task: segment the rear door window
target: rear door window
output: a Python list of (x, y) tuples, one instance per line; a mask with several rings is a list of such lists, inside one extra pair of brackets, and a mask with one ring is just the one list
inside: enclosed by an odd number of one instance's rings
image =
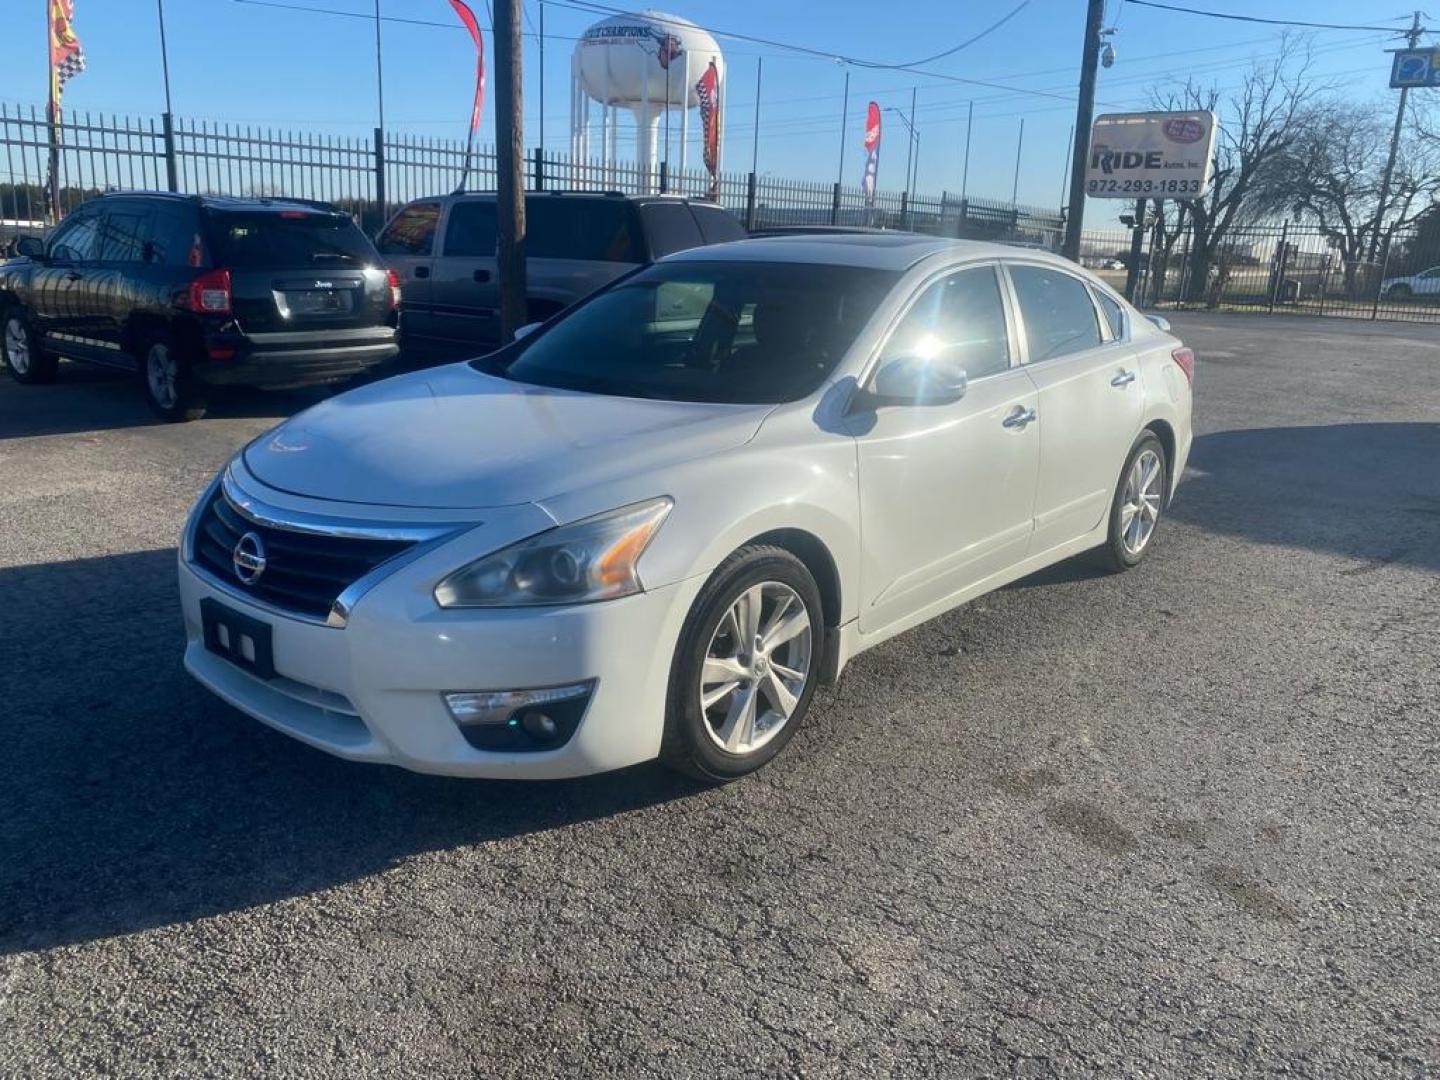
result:
[(145, 263), (147, 251), (146, 244), (150, 237), (153, 213), (151, 207), (138, 201), (115, 204), (107, 210), (102, 220), (99, 259), (104, 262), (130, 264)]
[(610, 198), (573, 198), (565, 196), (537, 196), (526, 200), (526, 254), (531, 257), (631, 263), (643, 261), (635, 241), (629, 204), (626, 200)]
[(440, 204), (436, 202), (422, 202), (408, 205), (388, 224), (379, 237), (377, 245), (380, 253), (386, 255), (431, 256), (436, 231), (440, 215)]
[(494, 201), (479, 201), (457, 202), (451, 208), (447, 223), (443, 254), (447, 256), (492, 257), (496, 254), (497, 209)]
[(234, 268), (310, 268), (364, 265), (378, 261), (374, 248), (353, 221), (343, 215), (297, 211), (233, 212), (235, 211), (207, 211), (209, 237), (216, 265)]
[(733, 214), (719, 207), (691, 204), (690, 208), (698, 224), (705, 244), (717, 244), (746, 238), (748, 234), (742, 224)]
[(1009, 270), (1025, 327), (1029, 362), (1035, 363), (1096, 347), (1102, 342), (1096, 312), (1087, 284), (1070, 274), (1045, 266), (1011, 263)]
[(640, 209), (649, 239), (652, 255), (656, 258), (703, 245), (704, 239), (688, 206), (677, 202), (657, 202), (646, 204)]

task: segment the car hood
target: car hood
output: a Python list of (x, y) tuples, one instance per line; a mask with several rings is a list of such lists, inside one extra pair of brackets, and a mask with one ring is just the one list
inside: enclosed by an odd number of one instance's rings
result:
[(640, 472), (725, 451), (751, 439), (770, 407), (644, 400), (583, 393), (521, 384), (480, 373), (464, 363), (384, 380), (322, 402), (256, 440), (244, 452), (245, 467), (260, 482), (283, 492), (326, 500), (420, 508), (471, 509), (533, 502)]

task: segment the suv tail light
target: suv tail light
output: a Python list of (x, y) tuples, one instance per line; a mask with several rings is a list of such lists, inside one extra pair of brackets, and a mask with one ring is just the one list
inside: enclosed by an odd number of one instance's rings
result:
[(1193, 384), (1195, 361), (1195, 354), (1191, 348), (1183, 346), (1172, 350), (1172, 357), (1175, 362), (1184, 372), (1188, 381)]
[(198, 276), (190, 282), (183, 306), (188, 310), (203, 314), (228, 314), (232, 312), (231, 275), (227, 269), (213, 269)]
[(390, 309), (398, 308), (401, 302), (401, 284), (397, 272), (393, 269), (388, 269), (386, 273)]

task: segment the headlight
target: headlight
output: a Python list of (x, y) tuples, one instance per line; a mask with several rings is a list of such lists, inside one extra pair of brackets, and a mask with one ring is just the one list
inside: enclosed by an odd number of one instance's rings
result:
[(674, 504), (668, 497), (628, 506), (542, 533), (475, 561), (445, 578), (435, 589), (435, 599), (441, 607), (506, 607), (567, 604), (612, 599), (643, 591), (636, 565)]

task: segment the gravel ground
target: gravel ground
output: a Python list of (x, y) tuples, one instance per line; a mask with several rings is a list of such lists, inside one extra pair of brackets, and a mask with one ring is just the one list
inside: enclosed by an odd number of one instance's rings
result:
[(706, 791), (652, 768), (548, 786), (451, 781), (338, 762), (269, 731), (215, 701), (182, 674), (172, 548), (187, 502), (236, 446), (315, 394), (238, 396), (201, 424), (152, 426), (133, 386), (74, 369), (50, 389), (0, 383), (0, 971), (0, 1076), (674, 1076), (1249, 1075), (1416, 1076), (1440, 1073), (1440, 740), (1440, 328), (1274, 317), (1176, 317), (1200, 358), (1193, 467), (1146, 565), (1117, 578), (1072, 561), (970, 605), (858, 658), (781, 758), (757, 778)]

